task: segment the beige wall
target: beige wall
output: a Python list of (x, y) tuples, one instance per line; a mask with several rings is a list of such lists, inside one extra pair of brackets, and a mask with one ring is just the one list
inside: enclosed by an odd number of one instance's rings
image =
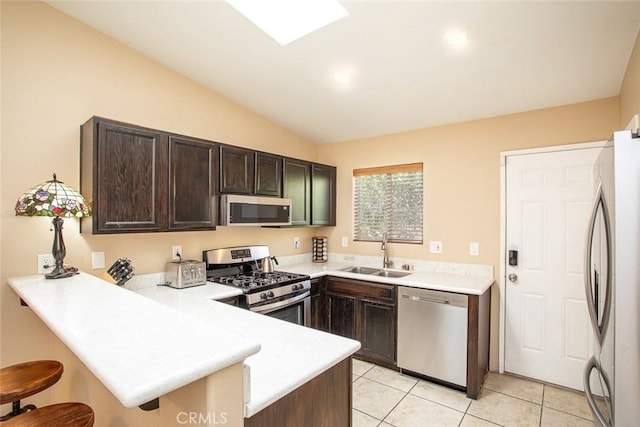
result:
[(627, 125), (634, 115), (640, 114), (640, 32), (635, 43), (633, 52), (628, 64), (619, 97), (620, 99), (620, 111), (619, 128), (622, 129)]
[[(395, 256), (453, 262), (491, 264), (499, 266), (499, 194), (500, 190), (499, 161), (500, 151), (593, 141), (607, 139), (618, 126), (618, 101), (616, 97), (596, 101), (474, 121), (322, 146), (319, 147), (319, 160), (338, 166), (338, 226), (330, 231), (331, 241), (338, 242), (341, 236), (352, 236), (352, 172), (354, 168), (416, 162), (423, 162), (425, 190), (424, 223), (424, 245), (390, 244), (390, 256)], [(348, 248), (339, 248), (337, 244), (332, 246), (334, 251), (362, 254), (379, 254), (379, 243), (352, 242)], [(443, 242), (443, 254), (429, 254), (428, 240), (439, 240)], [(480, 256), (469, 256), (469, 244), (472, 240), (480, 243)]]

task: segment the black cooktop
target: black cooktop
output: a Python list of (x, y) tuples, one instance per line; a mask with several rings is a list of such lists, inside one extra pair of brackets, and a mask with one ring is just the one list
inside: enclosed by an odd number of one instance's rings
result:
[(304, 275), (279, 271), (267, 272), (254, 271), (249, 273), (243, 273), (232, 275), (225, 275), (217, 277), (212, 277), (211, 280), (217, 283), (239, 287), (245, 292), (249, 292), (268, 289), (280, 286), (291, 284), (310, 279), (309, 275)]

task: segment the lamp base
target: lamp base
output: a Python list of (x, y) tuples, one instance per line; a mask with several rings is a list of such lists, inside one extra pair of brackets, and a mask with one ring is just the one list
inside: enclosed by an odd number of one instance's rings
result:
[(45, 275), (45, 279), (58, 279), (72, 276), (78, 273), (78, 269), (73, 267), (64, 267), (63, 263), (66, 251), (62, 235), (63, 221), (62, 217), (56, 217), (53, 219), (54, 231), (54, 240), (52, 250), (52, 254), (55, 259), (55, 267), (51, 272)]
[(59, 269), (55, 269), (50, 273), (45, 274), (45, 278), (48, 279), (57, 279), (70, 277), (74, 275), (78, 274), (78, 269), (74, 267), (66, 267), (68, 268), (63, 268), (61, 272)]

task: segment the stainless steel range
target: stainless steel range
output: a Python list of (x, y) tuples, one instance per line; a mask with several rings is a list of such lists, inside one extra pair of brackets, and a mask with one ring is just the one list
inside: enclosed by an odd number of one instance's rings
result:
[(280, 271), (262, 271), (264, 264), (271, 259), (267, 245), (221, 248), (203, 251), (203, 259), (206, 265), (207, 279), (216, 283), (238, 287), (242, 290), (241, 306), (255, 312), (264, 314), (298, 324), (308, 326), (310, 319), (310, 291), (311, 285), (310, 276)]

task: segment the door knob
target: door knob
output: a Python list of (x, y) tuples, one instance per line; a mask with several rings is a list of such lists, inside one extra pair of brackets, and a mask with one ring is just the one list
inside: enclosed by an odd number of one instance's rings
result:
[(510, 281), (515, 283), (518, 280), (518, 276), (514, 273), (512, 273), (508, 275), (509, 282)]

